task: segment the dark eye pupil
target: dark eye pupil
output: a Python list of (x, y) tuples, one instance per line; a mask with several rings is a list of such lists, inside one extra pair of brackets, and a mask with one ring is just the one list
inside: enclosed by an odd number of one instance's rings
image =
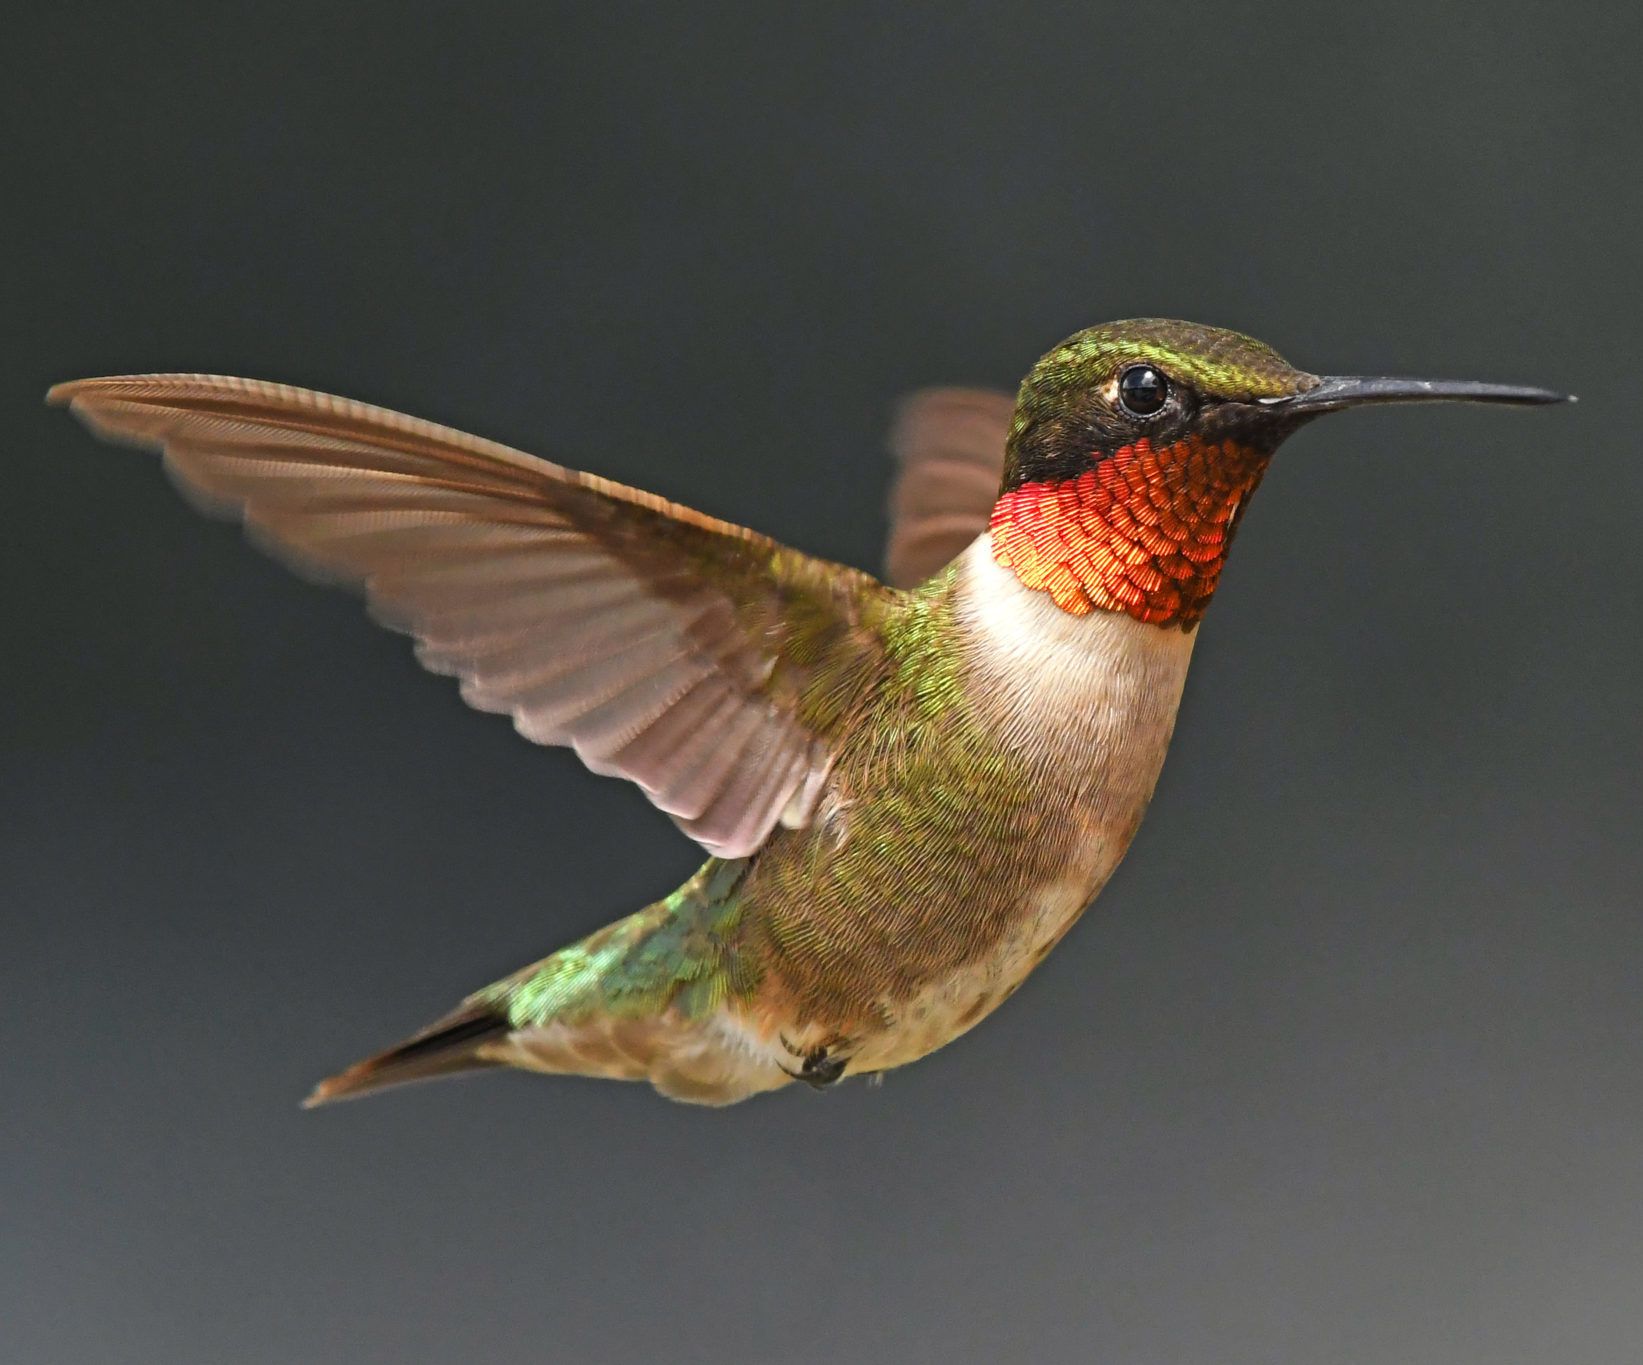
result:
[(1168, 394), (1168, 385), (1163, 375), (1151, 366), (1137, 365), (1125, 370), (1119, 380), (1119, 398), (1124, 408), (1134, 416), (1150, 416), (1160, 411), (1165, 404)]

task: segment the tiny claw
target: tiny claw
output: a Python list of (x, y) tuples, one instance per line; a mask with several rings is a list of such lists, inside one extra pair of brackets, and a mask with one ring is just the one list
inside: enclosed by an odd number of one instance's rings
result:
[(782, 1037), (783, 1046), (796, 1056), (802, 1057), (802, 1065), (796, 1070), (780, 1065), (781, 1070), (791, 1078), (802, 1081), (814, 1088), (820, 1090), (837, 1083), (844, 1075), (849, 1061), (849, 1057), (831, 1055), (827, 1047), (819, 1047), (806, 1054), (800, 1054)]

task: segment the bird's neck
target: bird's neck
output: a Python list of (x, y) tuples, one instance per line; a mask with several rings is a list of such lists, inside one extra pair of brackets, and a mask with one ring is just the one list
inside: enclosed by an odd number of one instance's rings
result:
[(993, 510), (990, 523), (992, 556), (1027, 588), (1047, 593), (1061, 611), (1080, 616), (1099, 610), (1125, 613), (1139, 622), (1190, 629), (1198, 622), (1215, 590), (1235, 530), (1239, 510), (1263, 476), (1270, 454), (1234, 442), (1190, 437), (1156, 448), (1144, 439), (1093, 460), (1079, 473), (1062, 479), (1026, 482), (1003, 492)]

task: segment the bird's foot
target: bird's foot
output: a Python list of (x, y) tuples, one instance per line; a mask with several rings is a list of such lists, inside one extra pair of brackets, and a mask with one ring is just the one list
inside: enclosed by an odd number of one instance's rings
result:
[(800, 1053), (783, 1037), (782, 1044), (801, 1064), (796, 1068), (780, 1067), (786, 1074), (809, 1085), (814, 1089), (821, 1090), (833, 1085), (844, 1077), (850, 1058), (833, 1050), (826, 1044)]

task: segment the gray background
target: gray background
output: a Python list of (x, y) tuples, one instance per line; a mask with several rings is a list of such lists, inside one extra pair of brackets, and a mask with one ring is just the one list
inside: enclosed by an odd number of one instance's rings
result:
[[(1575, 5), (1462, 17), (1378, 6), (1335, 20), (1314, 4), (1213, 16), (1165, 6), (348, 6), (40, 8), (6, 34), (3, 576), (0, 1357), (9, 1362), (639, 1361), (1606, 1362), (1636, 1358), (1643, 1320), (1639, 561), (1637, 24)], [(842, 560), (876, 565), (883, 534), (881, 428), (897, 394), (930, 381), (1012, 384), (1040, 351), (1079, 325), (1145, 312), (1247, 329), (1307, 366), (1538, 381), (1579, 391), (1575, 410), (1393, 410), (1320, 422), (1280, 454), (1206, 624), (1173, 755), (1147, 827), (1103, 902), (1012, 1004), (965, 1041), (872, 1089), (789, 1093), (720, 1113), (667, 1105), (642, 1088), (497, 1076), (305, 1115), (295, 1105), (313, 1079), (426, 1021), (464, 992), (671, 888), (697, 855), (640, 797), (470, 711), (343, 595), (306, 587), (182, 506), (147, 457), (100, 447), (38, 399), (49, 380), (142, 369), (199, 368), (302, 382), (453, 422), (668, 494)]]

